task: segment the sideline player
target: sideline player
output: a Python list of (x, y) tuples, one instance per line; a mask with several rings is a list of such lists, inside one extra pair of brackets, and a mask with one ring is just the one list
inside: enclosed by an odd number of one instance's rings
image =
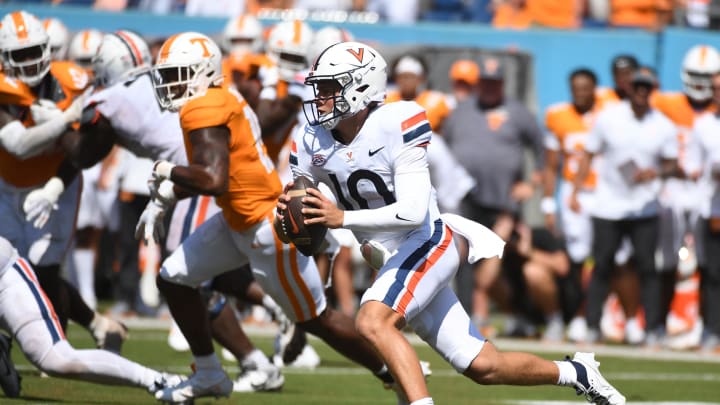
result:
[(164, 43), (152, 72), (157, 97), (162, 107), (179, 112), (189, 164), (175, 165), (166, 161), (156, 162), (153, 171), (154, 197), (138, 225), (138, 233), (151, 239), (166, 206), (178, 198), (201, 194), (214, 196), (222, 211), (206, 221), (164, 262), (157, 285), (166, 298), (172, 314), (189, 343), (195, 360), (196, 372), (185, 382), (157, 393), (157, 399), (175, 401), (204, 396), (227, 396), (233, 387), (214, 352), (210, 336), (207, 312), (197, 288), (204, 281), (245, 264), (249, 263), (258, 282), (302, 329), (318, 336), (344, 355), (373, 371), (382, 379), (389, 377), (380, 359), (357, 333), (350, 318), (326, 306), (323, 287), (313, 260), (298, 253), (294, 246), (284, 246), (273, 230), (272, 221), (275, 205), (282, 186), (263, 144), (256, 115), (238, 92), (221, 86), (221, 53), (216, 44), (204, 34), (188, 32), (172, 36)]
[[(399, 329), (407, 323), (457, 370), (477, 383), (523, 385), (557, 384), (573, 387), (590, 401), (599, 404), (625, 404), (625, 398), (600, 375), (593, 353), (576, 353), (574, 360), (551, 362), (527, 353), (501, 353), (477, 331), (448, 284), (457, 270), (459, 258), (453, 240), (453, 232), (440, 217), (430, 179), (425, 148), (430, 141), (431, 129), (424, 110), (415, 102), (382, 103), (386, 93), (387, 65), (381, 55), (371, 47), (357, 42), (345, 42), (328, 47), (316, 60), (305, 83), (314, 87), (315, 99), (305, 104), (309, 124), (295, 135), (296, 154), (291, 155), (294, 176), (301, 175), (329, 185), (342, 210), (316, 190), (308, 189), (304, 202), (316, 208), (303, 208), (307, 224), (322, 224), (330, 228), (344, 227), (353, 230), (358, 240), (372, 241), (392, 253), (372, 285), (364, 294), (355, 326), (380, 354), (411, 405), (433, 405), (416, 354)], [(278, 211), (286, 210), (289, 197), (283, 193), (278, 202)]]

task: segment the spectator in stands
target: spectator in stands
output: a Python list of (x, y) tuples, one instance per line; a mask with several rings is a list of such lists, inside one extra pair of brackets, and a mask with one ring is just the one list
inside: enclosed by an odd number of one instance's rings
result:
[(390, 23), (411, 24), (417, 20), (419, 14), (420, 0), (354, 0), (353, 10), (364, 10), (378, 13), (381, 19)]
[(428, 71), (426, 63), (418, 56), (407, 54), (397, 59), (393, 65), (392, 71), (393, 79), (396, 85), (396, 90), (389, 91), (386, 98), (387, 103), (403, 100), (409, 101), (413, 100), (425, 108), (428, 120), (433, 130), (437, 133), (441, 127), (443, 122), (450, 112), (450, 108), (444, 94), (440, 92), (428, 89), (426, 77)]
[(631, 82), (636, 70), (640, 67), (637, 60), (633, 55), (622, 54), (614, 57), (611, 63), (611, 68), (614, 86), (614, 88), (608, 88), (604, 87), (598, 89), (598, 98), (601, 103), (606, 104), (619, 101), (626, 99), (632, 87)]
[(449, 78), (451, 82), (452, 89), (452, 93), (451, 97), (448, 101), (451, 107), (452, 108), (460, 102), (464, 101), (472, 96), (474, 89), (477, 84), (479, 76), (479, 69), (478, 64), (471, 60), (463, 59), (454, 62), (449, 71)]
[[(443, 125), (443, 133), (451, 150), (460, 164), (466, 168), (477, 184), (461, 204), (461, 211), (465, 216), (491, 228), (501, 219), (508, 218), (513, 222), (520, 216), (520, 204), (530, 198), (540, 181), (543, 158), (543, 137), (536, 120), (526, 107), (515, 100), (504, 98), (504, 68), (500, 57), (486, 56), (480, 62), (480, 78), (475, 96), (471, 101), (459, 104)], [(488, 317), (487, 289), (496, 278), (500, 268), (499, 258), (481, 261), (476, 272), (476, 288), (472, 314), (482, 328)], [(524, 153), (526, 147), (532, 149), (535, 166), (531, 182), (524, 181)], [(499, 235), (506, 239), (510, 235)], [(473, 271), (468, 268), (460, 271)]]
[(660, 30), (670, 22), (672, 18), (672, 0), (610, 0), (610, 9), (609, 22), (612, 27), (631, 27), (642, 28), (653, 31)]
[(660, 314), (660, 279), (655, 267), (655, 253), (658, 237), (658, 220), (660, 179), (678, 174), (676, 128), (668, 118), (650, 107), (649, 96), (655, 82), (651, 76), (637, 71), (631, 82), (632, 86), (628, 100), (605, 108), (598, 117), (585, 145), (585, 150), (570, 198), (570, 207), (578, 212), (581, 208), (578, 196), (588, 175), (593, 156), (601, 153), (603, 157), (602, 169), (598, 173), (598, 179), (593, 210), (593, 253), (595, 267), (588, 290), (586, 316), (589, 329), (586, 340), (593, 342), (600, 339), (599, 328), (603, 304), (608, 294), (610, 277), (615, 265), (614, 261), (623, 237), (629, 237), (633, 245), (636, 267), (641, 279), (641, 296), (646, 318), (645, 344), (658, 345), (662, 326), (664, 322)]
[(533, 19), (529, 9), (526, 7), (526, 0), (501, 0), (492, 2), (494, 10), (492, 22), (493, 27), (501, 29), (512, 29), (521, 30), (528, 29), (532, 25)]
[(578, 29), (581, 25), (582, 17), (585, 12), (585, 0), (526, 0), (526, 7), (532, 19), (534, 26), (561, 29)]

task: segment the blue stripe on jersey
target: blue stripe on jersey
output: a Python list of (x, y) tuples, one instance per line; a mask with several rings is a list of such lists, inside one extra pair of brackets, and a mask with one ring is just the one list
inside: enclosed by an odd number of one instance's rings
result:
[(399, 294), (405, 287), (405, 282), (412, 270), (431, 250), (439, 244), (442, 237), (444, 225), (441, 219), (434, 221), (434, 231), (431, 238), (409, 255), (401, 265), (396, 273), (395, 280), (389, 289), (382, 302), (391, 307), (392, 307)]
[(53, 340), (53, 344), (61, 340), (61, 339), (54, 325), (50, 314), (45, 303), (42, 299), (40, 291), (38, 290), (38, 286), (34, 283), (17, 263), (12, 266), (21, 276), (28, 286), (34, 297), (38, 305), (39, 309)]
[(298, 160), (297, 156), (291, 154), (289, 157), (289, 161), (291, 165), (295, 165), (296, 167), (298, 164)]
[(430, 123), (426, 122), (424, 124), (404, 134), (403, 135), (403, 140), (405, 144), (431, 131)]
[(180, 242), (182, 243), (189, 235), (191, 231), (192, 221), (199, 197), (200, 196), (195, 196), (191, 198), (190, 205), (184, 219), (183, 226), (181, 234)]

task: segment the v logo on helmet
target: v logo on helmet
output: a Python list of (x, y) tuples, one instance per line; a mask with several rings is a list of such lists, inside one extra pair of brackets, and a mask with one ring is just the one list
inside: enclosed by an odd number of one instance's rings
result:
[(358, 48), (358, 51), (354, 51), (356, 50), (350, 48), (346, 50), (355, 57), (358, 61), (358, 62), (362, 62), (364, 54), (364, 48)]
[(206, 45), (207, 41), (207, 38), (194, 38), (190, 40), (190, 43), (198, 43), (202, 46), (203, 50), (203, 57), (210, 57), (211, 55)]

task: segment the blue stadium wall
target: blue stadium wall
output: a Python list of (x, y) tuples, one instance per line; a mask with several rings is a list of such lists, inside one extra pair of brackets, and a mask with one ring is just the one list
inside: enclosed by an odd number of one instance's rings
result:
[[(641, 62), (656, 67), (663, 88), (667, 90), (681, 90), (680, 66), (684, 53), (695, 44), (706, 43), (720, 48), (720, 34), (698, 31), (670, 28), (659, 34), (655, 34), (637, 30), (613, 29), (585, 29), (581, 31), (560, 31), (541, 29), (522, 31), (499, 31), (485, 26), (456, 23), (447, 24), (419, 23), (412, 26), (381, 24), (370, 25), (354, 24), (344, 25), (359, 39), (391, 45), (414, 44), (449, 46), (467, 46), (502, 50), (515, 49), (529, 53), (534, 57), (534, 75), (538, 106), (542, 111), (550, 104), (568, 99), (569, 91), (566, 78), (570, 71), (578, 67), (589, 67), (596, 71), (603, 86), (611, 85), (609, 62), (613, 56), (622, 53), (633, 53)], [(92, 27), (107, 31), (124, 28), (134, 30), (150, 37), (166, 36), (181, 31), (197, 31), (213, 35), (222, 31), (225, 19), (190, 17), (179, 15), (160, 16), (134, 12), (116, 13), (98, 12), (83, 8), (23, 5), (23, 8), (43, 18), (53, 16), (60, 18), (73, 31)], [(18, 8), (18, 3), (0, 5), (0, 13), (4, 14)], [(314, 28), (324, 25), (318, 22)]]

